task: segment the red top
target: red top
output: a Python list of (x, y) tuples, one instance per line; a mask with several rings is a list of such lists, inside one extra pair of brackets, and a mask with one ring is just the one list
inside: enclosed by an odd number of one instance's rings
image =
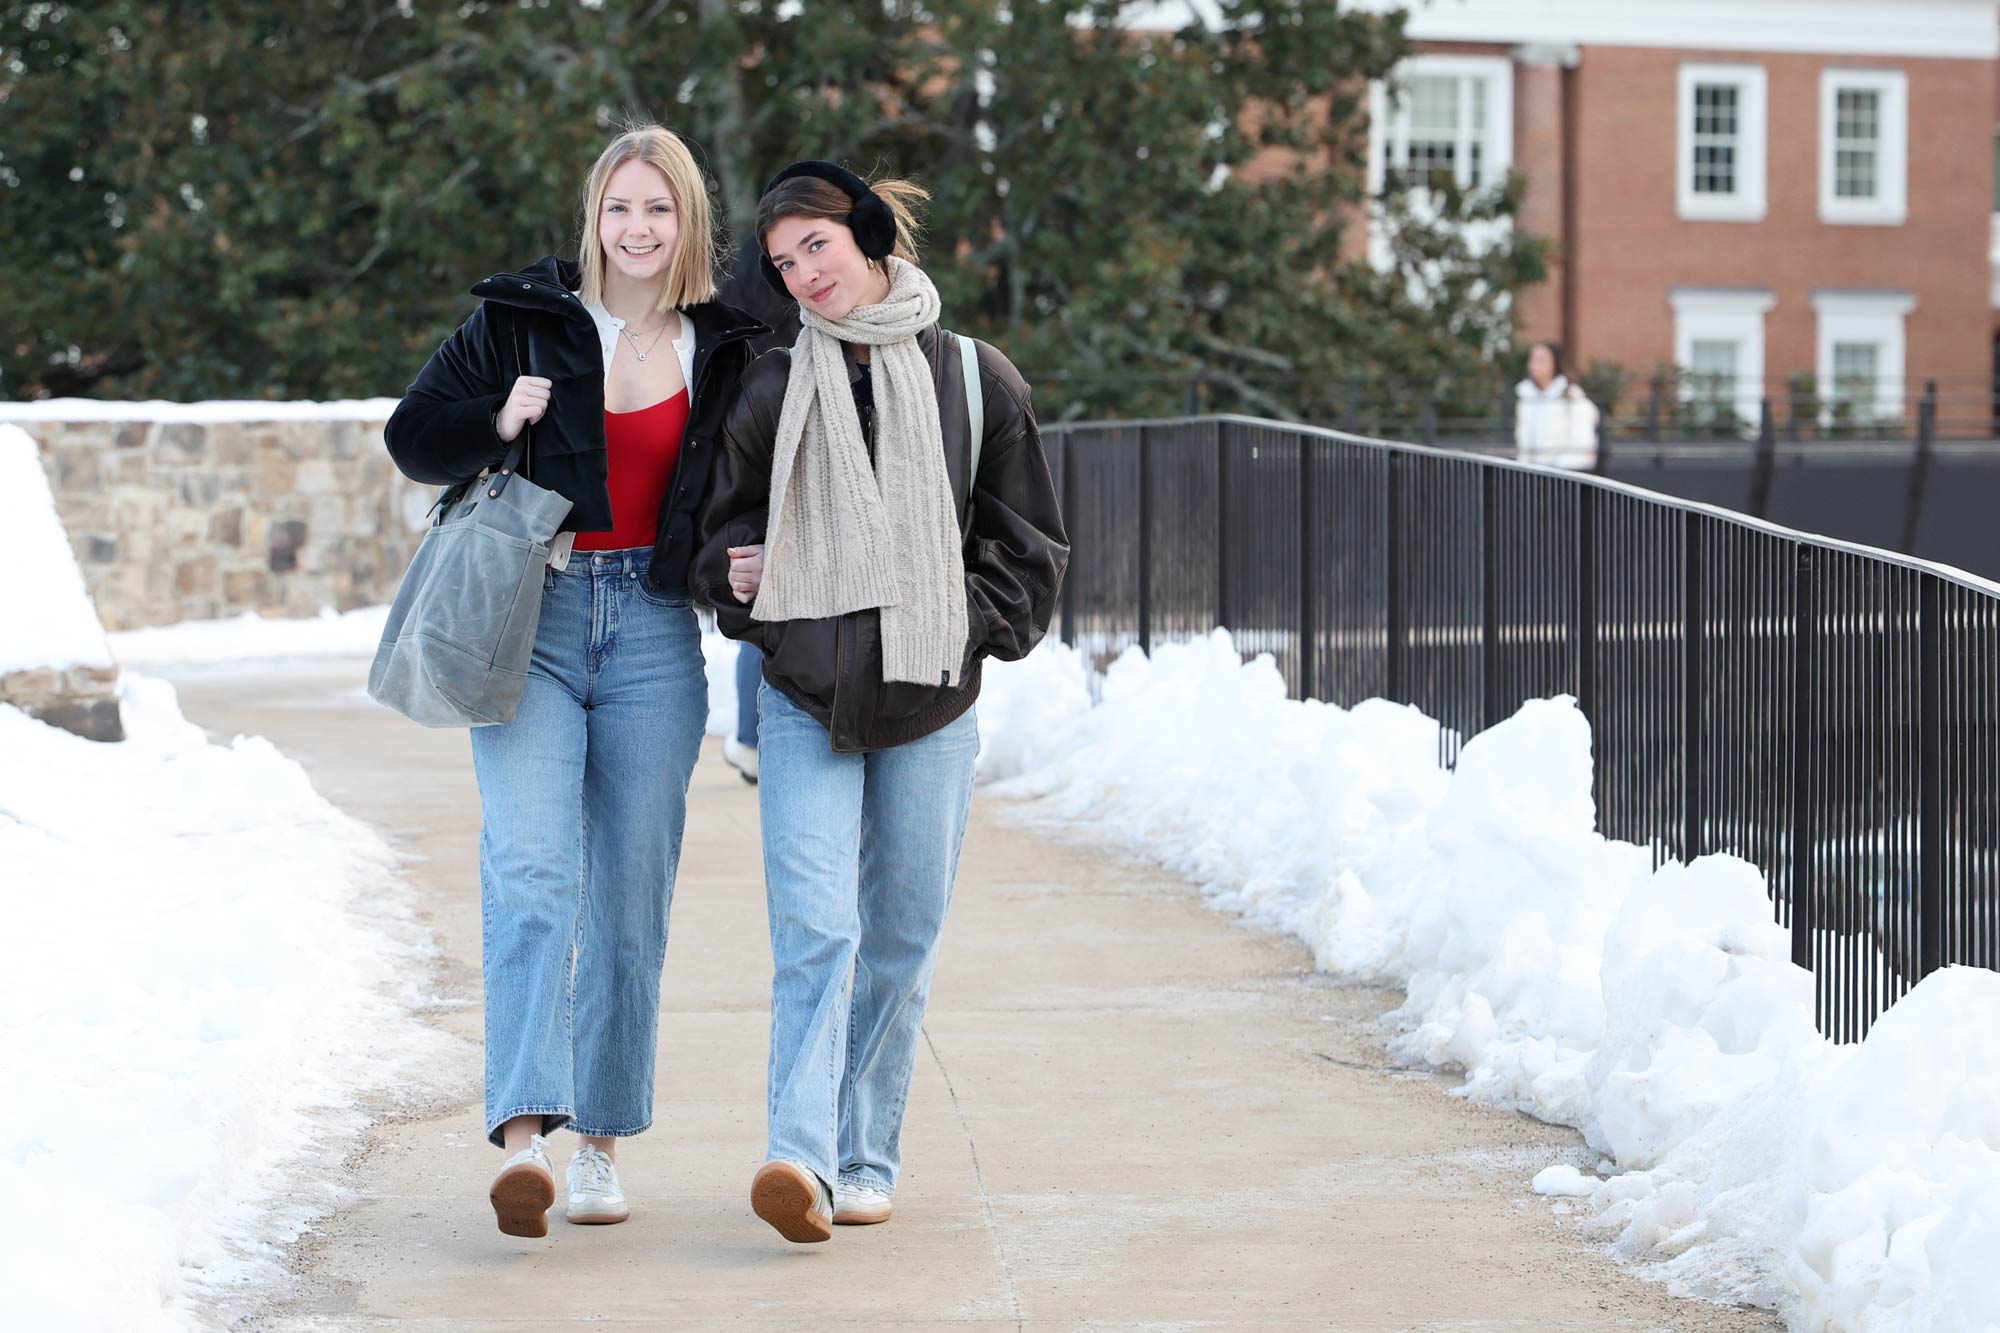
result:
[(643, 547), (650, 548), (655, 544), (660, 511), (667, 497), (680, 452), (689, 415), (689, 396), (685, 388), (666, 400), (635, 412), (605, 412), (608, 488), (614, 525), (609, 531), (578, 533), (573, 544), (575, 550), (598, 551)]

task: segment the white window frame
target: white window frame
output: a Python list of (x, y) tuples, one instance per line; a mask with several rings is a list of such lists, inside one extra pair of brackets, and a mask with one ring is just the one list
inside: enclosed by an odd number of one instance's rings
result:
[[(1487, 183), (1479, 188), (1492, 189), (1504, 180), (1513, 163), (1513, 62), (1505, 56), (1416, 55), (1400, 63), (1388, 83), (1407, 77), (1485, 78), (1491, 91), (1481, 145)], [(1391, 107), (1387, 84), (1379, 80), (1370, 84), (1370, 147), (1369, 180), (1371, 194), (1381, 194), (1386, 178)], [(1461, 150), (1458, 156), (1461, 187), (1465, 184), (1463, 172), (1469, 168), (1470, 154)], [(1468, 148), (1472, 141), (1467, 128), (1461, 127), (1460, 149)]]
[(1762, 289), (1673, 288), (1668, 295), (1675, 317), (1674, 363), (1683, 369), (1692, 366), (1692, 345), (1698, 340), (1728, 340), (1738, 342), (1743, 350), (1734, 387), (1733, 408), (1747, 430), (1755, 430), (1760, 419), (1765, 361), (1765, 317), (1777, 302), (1774, 294)]
[[(1902, 225), (1907, 218), (1908, 100), (1907, 76), (1902, 70), (1830, 68), (1821, 72), (1820, 94), (1819, 215), (1822, 222), (1839, 225)], [(1842, 198), (1836, 195), (1836, 133), (1838, 92), (1845, 90), (1869, 91), (1878, 94), (1880, 140), (1876, 167), (1878, 194), (1874, 199)]]
[[(1906, 319), (1917, 308), (1914, 296), (1904, 292), (1876, 291), (1817, 291), (1812, 297), (1817, 320), (1817, 376), (1820, 399), (1830, 404), (1834, 390), (1834, 348), (1836, 343), (1874, 343), (1882, 349), (1877, 363), (1875, 419), (1887, 423), (1903, 418), (1906, 400)], [(1830, 421), (1831, 406), (1825, 411)]]
[[(1513, 167), (1514, 63), (1506, 56), (1418, 55), (1405, 58), (1388, 81), (1373, 81), (1369, 91), (1370, 132), (1368, 174), (1371, 214), (1368, 251), (1371, 264), (1383, 273), (1393, 267), (1388, 238), (1380, 210), (1373, 201), (1379, 200), (1386, 183), (1390, 117), (1389, 84), (1404, 76), (1482, 77), (1488, 80), (1490, 96), (1482, 145), (1487, 184), (1480, 189), (1495, 189)], [(1506, 219), (1469, 227), (1465, 240), (1475, 251), (1485, 251), (1511, 231)], [(1423, 210), (1428, 190), (1412, 190), (1412, 207)], [(1458, 155), (1461, 166), (1469, 165), (1469, 156), (1463, 152)], [(1471, 141), (1462, 137), (1461, 146)]]
[[(1767, 108), (1767, 75), (1763, 65), (1749, 63), (1685, 63), (1679, 66), (1677, 108), (1677, 209), (1682, 220), (1759, 222), (1766, 216)], [(1694, 189), (1694, 128), (1695, 88), (1700, 84), (1731, 84), (1737, 87), (1740, 139), (1736, 165), (1737, 190), (1731, 195), (1697, 194)]]

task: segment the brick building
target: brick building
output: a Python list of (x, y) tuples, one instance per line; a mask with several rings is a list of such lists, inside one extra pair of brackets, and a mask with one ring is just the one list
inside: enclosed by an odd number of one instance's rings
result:
[(1400, 97), (1375, 89), (1371, 163), (1378, 185), (1388, 172), (1450, 170), (1462, 184), (1490, 184), (1518, 168), (1528, 187), (1519, 225), (1556, 242), (1549, 283), (1524, 296), (1525, 334), (1562, 341), (1574, 366), (1604, 358), (1641, 373), (1669, 364), (1730, 384), (1750, 414), (1762, 388), (1803, 372), (1872, 415), (1899, 416), (1927, 378), (1965, 387), (1986, 382), (1994, 360), (1994, 141), (2000, 17), (1992, 0), (1417, 0), (1408, 23), (1419, 52), (1399, 72)]

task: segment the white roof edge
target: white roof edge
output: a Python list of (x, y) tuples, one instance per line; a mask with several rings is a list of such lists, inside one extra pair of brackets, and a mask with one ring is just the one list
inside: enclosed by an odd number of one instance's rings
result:
[[(2000, 14), (1989, 0), (1678, 0), (1667, 6), (1652, 0), (1418, 0), (1411, 5), (1407, 33), (1417, 41), (1563, 42), (1584, 45), (1726, 51), (1984, 60), (2000, 59)], [(1402, 7), (1410, 0), (1348, 0), (1352, 8), (1379, 12)]]

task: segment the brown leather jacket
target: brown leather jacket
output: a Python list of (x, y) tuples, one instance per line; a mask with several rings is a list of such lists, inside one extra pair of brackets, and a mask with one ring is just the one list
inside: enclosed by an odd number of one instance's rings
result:
[(725, 424), (690, 581), (695, 598), (714, 609), (722, 632), (764, 651), (764, 678), (828, 728), (834, 751), (852, 753), (897, 746), (926, 736), (961, 716), (979, 695), (981, 658), (1020, 659), (1041, 640), (1054, 612), (1069, 552), (1057, 496), (1023, 379), (1003, 354), (985, 343), (976, 344), (983, 396), (984, 436), (976, 484), (968, 486), (970, 431), (957, 338), (931, 326), (917, 336), (935, 377), (949, 480), (960, 516), (970, 632), (962, 684), (950, 688), (883, 681), (878, 611), (870, 609), (826, 619), (758, 622), (728, 588), (728, 548), (765, 542), (771, 458), (790, 369), (789, 349), (771, 351), (753, 361)]

